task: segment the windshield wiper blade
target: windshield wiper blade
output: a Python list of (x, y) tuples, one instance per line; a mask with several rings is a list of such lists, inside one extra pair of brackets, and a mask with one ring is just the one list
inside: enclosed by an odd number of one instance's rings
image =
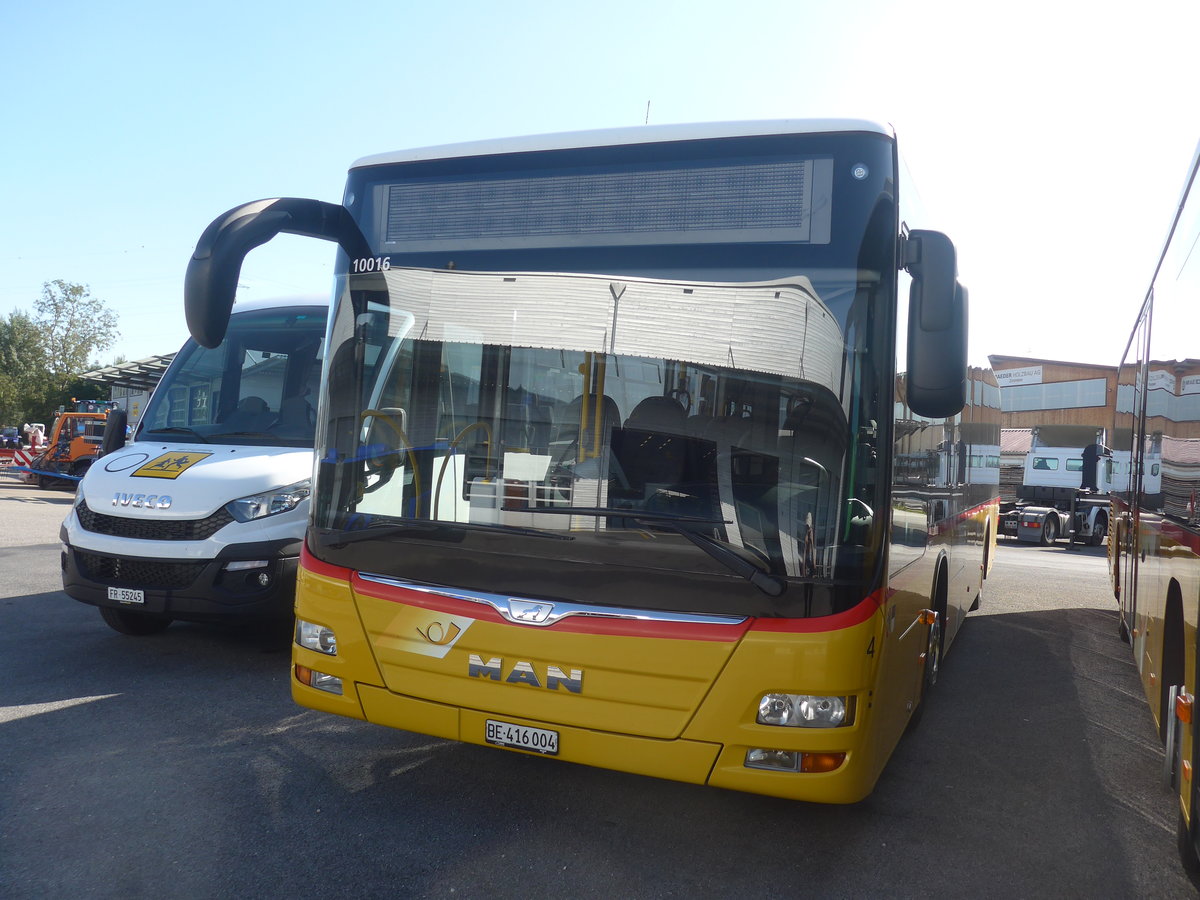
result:
[[(737, 553), (731, 545), (689, 528), (682, 522), (668, 518), (656, 518), (647, 521), (683, 536), (718, 562), (745, 579), (764, 593), (771, 597), (778, 597), (782, 595), (787, 586), (787, 581), (762, 569)], [(639, 516), (632, 516), (633, 521), (638, 521)]]
[(488, 525), (476, 523), (467, 523), (414, 520), (410, 522), (384, 522), (368, 524), (364, 528), (319, 535), (318, 540), (323, 546), (339, 549), (351, 543), (384, 538), (398, 534), (417, 532), (475, 531), (491, 533), (502, 533), (569, 541), (574, 540), (574, 536), (536, 529), (502, 524)]
[(150, 429), (145, 432), (147, 436), (157, 434), (171, 434), (186, 435), (192, 437), (198, 441), (204, 443), (212, 443), (208, 438), (191, 428), (179, 426)]
[(730, 524), (727, 519), (686, 515), (661, 512), (599, 507), (549, 507), (539, 508), (525, 507), (518, 510), (524, 512), (588, 515), (606, 518), (626, 518), (632, 521), (655, 525), (681, 535), (722, 565), (748, 581), (768, 596), (777, 597), (782, 595), (788, 583), (778, 576), (764, 570), (736, 552), (732, 545), (691, 529), (687, 525), (716, 524)]

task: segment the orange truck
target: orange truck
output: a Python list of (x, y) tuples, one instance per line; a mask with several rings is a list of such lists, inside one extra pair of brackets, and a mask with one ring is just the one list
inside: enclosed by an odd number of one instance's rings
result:
[(77, 483), (97, 456), (103, 439), (108, 413), (119, 405), (112, 401), (82, 400), (72, 398), (72, 408), (60, 407), (43, 451), (31, 460), (26, 481), (45, 488)]

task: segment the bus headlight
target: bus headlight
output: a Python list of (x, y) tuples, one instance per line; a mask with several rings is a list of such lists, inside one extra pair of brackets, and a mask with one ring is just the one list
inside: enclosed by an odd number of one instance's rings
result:
[(337, 641), (335, 632), (327, 627), (302, 620), (297, 620), (295, 640), (298, 645), (307, 649), (333, 656), (337, 656)]
[(763, 696), (759, 702), (756, 723), (775, 726), (826, 728), (849, 725), (848, 712), (851, 706), (845, 696), (823, 696), (771, 693)]
[(311, 480), (305, 480), (295, 484), (231, 501), (225, 507), (235, 520), (243, 523), (292, 510), (311, 495)]

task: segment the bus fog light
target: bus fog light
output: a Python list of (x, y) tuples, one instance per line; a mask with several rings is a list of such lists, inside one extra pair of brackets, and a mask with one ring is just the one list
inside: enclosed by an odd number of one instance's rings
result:
[(341, 678), (302, 666), (298, 665), (295, 668), (295, 675), (298, 681), (315, 689), (338, 695), (343, 695), (343, 686)]
[(805, 752), (755, 748), (747, 751), (744, 764), (747, 768), (815, 774), (835, 771), (844, 764), (847, 756), (846, 752)]
[(757, 724), (796, 727), (838, 727), (849, 723), (847, 713), (849, 705), (846, 697), (802, 695), (779, 693), (763, 695), (758, 704)]
[(744, 765), (749, 768), (753, 768), (792, 772), (799, 771), (801, 753), (790, 751), (755, 748), (747, 751)]
[(332, 656), (337, 655), (337, 641), (334, 631), (324, 626), (302, 620), (297, 620), (295, 642), (302, 647)]

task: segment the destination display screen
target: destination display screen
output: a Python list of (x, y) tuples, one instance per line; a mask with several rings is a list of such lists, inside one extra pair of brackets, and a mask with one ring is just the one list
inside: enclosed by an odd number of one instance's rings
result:
[(382, 215), (383, 252), (418, 252), (434, 250), (495, 250), (551, 246), (597, 246), (698, 243), (789, 242), (824, 245), (830, 243), (833, 170), (832, 158), (773, 158), (560, 170), (425, 178), (375, 186), (374, 208)]

